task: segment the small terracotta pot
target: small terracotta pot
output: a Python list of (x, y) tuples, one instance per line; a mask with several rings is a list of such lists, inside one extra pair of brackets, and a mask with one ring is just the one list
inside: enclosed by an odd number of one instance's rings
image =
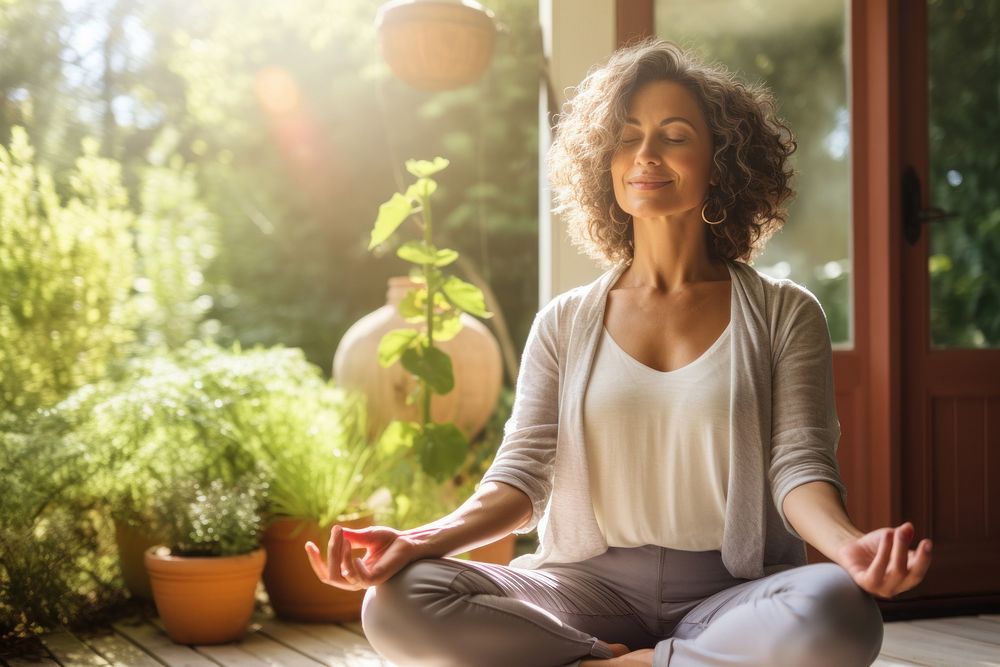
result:
[[(304, 544), (311, 540), (318, 546), (325, 561), (331, 526), (321, 527), (316, 521), (292, 518), (281, 518), (270, 521), (262, 540), (268, 554), (267, 564), (263, 573), (263, 581), (273, 609), (279, 617), (290, 620), (313, 622), (347, 622), (360, 620), (365, 590), (350, 591), (324, 584), (318, 579), (310, 566)], [(344, 527), (357, 529), (373, 526), (373, 515), (367, 514), (362, 516), (333, 522)], [(354, 548), (351, 553), (358, 558), (365, 554), (365, 548)]]
[(514, 557), (516, 540), (516, 535), (512, 533), (494, 542), (472, 549), (468, 553), (471, 560), (508, 566), (510, 562)]
[(123, 521), (114, 519), (116, 544), (118, 549), (120, 567), (124, 583), (127, 589), (133, 597), (149, 600), (153, 600), (153, 593), (144, 562), (146, 550), (162, 542), (162, 538), (158, 536), (150, 536), (141, 530)]
[(236, 640), (245, 633), (254, 609), (254, 593), (267, 557), (263, 548), (247, 554), (218, 557), (193, 557), (171, 556), (167, 547), (155, 546), (145, 551), (145, 564), (150, 578), (157, 610), (162, 620), (167, 634), (174, 642), (182, 644), (217, 644)]

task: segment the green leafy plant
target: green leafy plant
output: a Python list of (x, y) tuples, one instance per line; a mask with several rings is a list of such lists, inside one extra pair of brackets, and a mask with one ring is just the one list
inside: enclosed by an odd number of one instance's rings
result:
[(159, 497), (180, 479), (194, 478), (218, 479), (230, 484), (246, 473), (259, 471), (267, 476), (269, 487), (265, 509), (269, 515), (288, 515), (328, 522), (343, 514), (360, 511), (381, 484), (383, 468), (393, 463), (365, 440), (366, 410), (363, 394), (336, 386), (323, 378), (320, 369), (306, 360), (300, 349), (280, 347), (243, 350), (237, 343), (227, 350), (211, 342), (191, 341), (177, 349), (133, 361), (123, 381), (86, 387), (73, 396), (74, 410), (85, 415), (78, 430), (93, 457), (103, 461), (102, 470), (89, 482), (93, 497), (104, 498), (116, 519), (132, 523), (146, 524)]
[(129, 210), (119, 163), (98, 156), (98, 143), (90, 138), (83, 142), (83, 154), (69, 174), (70, 196), (60, 198), (51, 172), (36, 163), (35, 153), (23, 128), (13, 127), (9, 149), (0, 145), (0, 409), (23, 413), (53, 405), (77, 387), (104, 376), (112, 363), (121, 356), (122, 344), (132, 341), (135, 316), (129, 297), (135, 259), (131, 233), (135, 215)]
[(224, 556), (244, 554), (259, 548), (262, 525), (261, 512), (267, 487), (266, 479), (258, 474), (246, 474), (230, 485), (220, 479), (180, 480), (158, 499), (156, 514), (161, 526), (166, 528), (167, 544), (173, 556)]
[(408, 291), (398, 306), (399, 313), (408, 322), (423, 326), (391, 330), (383, 336), (378, 349), (379, 364), (386, 369), (398, 361), (417, 381), (416, 389), (407, 397), (407, 404), (420, 400), (421, 417), (419, 422), (396, 420), (387, 425), (380, 438), (380, 446), (387, 451), (407, 450), (415, 452), (424, 473), (439, 483), (454, 477), (469, 453), (469, 443), (463, 432), (452, 422), (437, 424), (431, 418), (431, 394), (448, 394), (455, 386), (450, 356), (434, 345), (435, 341), (450, 341), (462, 328), (460, 317), (463, 311), (485, 319), (494, 315), (486, 310), (484, 296), (479, 288), (456, 277), (447, 275), (442, 269), (459, 258), (457, 250), (435, 247), (432, 233), (431, 196), (438, 188), (431, 176), (447, 167), (450, 161), (438, 156), (433, 161), (406, 160), (406, 169), (418, 179), (403, 193), (396, 193), (380, 206), (368, 247), (372, 250), (389, 239), (406, 220), (415, 214), (420, 214), (416, 224), (422, 231), (422, 239), (407, 241), (398, 247), (396, 255), (415, 265), (409, 275), (418, 286)]

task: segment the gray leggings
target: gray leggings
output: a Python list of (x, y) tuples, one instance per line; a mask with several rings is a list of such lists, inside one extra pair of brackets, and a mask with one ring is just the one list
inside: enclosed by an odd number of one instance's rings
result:
[(377, 652), (397, 666), (444, 667), (576, 667), (583, 658), (611, 658), (608, 643), (624, 643), (632, 650), (655, 647), (653, 667), (738, 666), (848, 667), (871, 664), (879, 655), (883, 633), (882, 617), (874, 598), (858, 587), (844, 569), (834, 563), (820, 563), (785, 569), (755, 580), (733, 578), (723, 565), (719, 551), (692, 552), (648, 545), (634, 548), (612, 547), (599, 556), (577, 563), (557, 564), (531, 570), (444, 557), (413, 561), (386, 582), (367, 590), (362, 607), (362, 626), (369, 641)]

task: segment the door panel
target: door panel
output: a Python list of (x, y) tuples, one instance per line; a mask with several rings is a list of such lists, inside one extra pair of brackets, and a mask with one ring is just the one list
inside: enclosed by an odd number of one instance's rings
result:
[(996, 343), (995, 309), (991, 305), (991, 293), (1000, 290), (1000, 244), (991, 247), (989, 229), (1000, 216), (1000, 189), (994, 174), (984, 167), (1000, 157), (1000, 142), (991, 140), (991, 117), (996, 118), (996, 91), (1000, 81), (991, 31), (980, 29), (998, 16), (992, 3), (971, 3), (958, 0), (934, 0), (910, 4), (900, 15), (901, 60), (906, 64), (902, 77), (901, 168), (922, 186), (918, 204), (903, 202), (903, 208), (920, 207), (928, 221), (919, 224), (919, 235), (901, 239), (902, 259), (902, 515), (923, 527), (935, 543), (934, 562), (923, 584), (907, 597), (926, 598), (972, 597), (1000, 593), (1000, 448), (1000, 350), (989, 348)]

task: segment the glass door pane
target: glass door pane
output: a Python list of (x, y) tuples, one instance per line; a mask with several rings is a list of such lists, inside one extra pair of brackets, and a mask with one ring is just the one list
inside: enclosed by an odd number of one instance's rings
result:
[(789, 125), (799, 145), (791, 160), (797, 173), (792, 185), (798, 194), (788, 206), (790, 213), (783, 229), (773, 237), (754, 265), (763, 272), (778, 277), (787, 277), (808, 287), (820, 300), (827, 315), (833, 342), (840, 348), (849, 347), (853, 338), (850, 305), (852, 264), (851, 259), (850, 118), (848, 98), (849, 64), (847, 0), (702, 0), (696, 2), (654, 0), (655, 35), (695, 50), (709, 60), (722, 62), (745, 82), (762, 82), (776, 95), (780, 114)]
[(930, 237), (928, 268), (930, 276), (930, 328), (933, 348), (975, 348), (1000, 347), (1000, 49), (996, 46), (1000, 29), (1000, 3), (965, 0), (932, 0), (928, 1), (929, 136), (930, 168), (928, 203), (956, 215), (924, 226)]

